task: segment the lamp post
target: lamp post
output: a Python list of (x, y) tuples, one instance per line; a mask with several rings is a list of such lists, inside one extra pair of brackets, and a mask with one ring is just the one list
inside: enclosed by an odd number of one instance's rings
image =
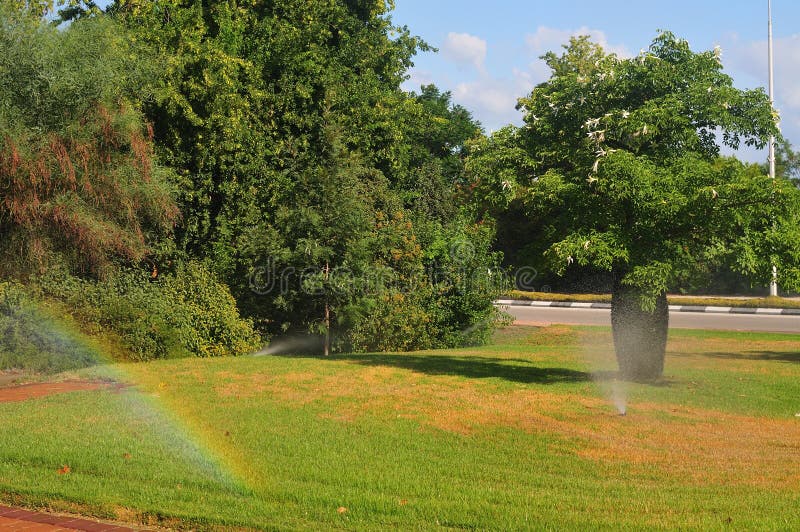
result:
[[(773, 44), (772, 27), (771, 4), (771, 0), (768, 0), (768, 86), (770, 103), (774, 110), (774, 87), (773, 64)], [(768, 157), (769, 169), (769, 177), (775, 179), (775, 139), (774, 135), (769, 138), (769, 153)], [(770, 296), (778, 296), (777, 273), (777, 269), (774, 264), (772, 267), (772, 280), (770, 284)]]

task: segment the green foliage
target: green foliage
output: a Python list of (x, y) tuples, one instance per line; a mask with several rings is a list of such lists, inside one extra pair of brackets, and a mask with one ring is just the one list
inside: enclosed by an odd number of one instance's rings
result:
[(96, 352), (81, 339), (80, 335), (42, 309), (20, 284), (5, 282), (0, 284), (0, 369), (19, 369), (41, 373), (55, 373), (85, 367), (97, 363), (98, 359)]
[(160, 290), (164, 298), (173, 305), (173, 314), (169, 318), (180, 331), (180, 342), (183, 348), (193, 355), (202, 357), (246, 354), (261, 346), (260, 339), (253, 329), (251, 322), (240, 317), (235, 301), (226, 285), (222, 284), (215, 275), (203, 266), (191, 262), (178, 268), (174, 273), (165, 275), (160, 280)]
[(365, 316), (350, 331), (347, 339), (350, 348), (356, 352), (401, 351), (429, 348), (437, 336), (438, 331), (420, 290), (402, 292), (400, 291), (387, 290), (366, 302)]
[[(407, 108), (407, 115), (404, 136), (409, 147), (409, 167), (418, 168), (435, 161), (441, 166), (441, 173), (444, 180), (450, 185), (463, 183), (463, 161), (468, 152), (468, 141), (482, 136), (481, 126), (464, 107), (452, 103), (452, 96), (450, 92), (441, 92), (435, 85), (422, 85), (419, 94), (410, 93), (412, 99)], [(414, 187), (409, 187), (409, 192), (415, 192)], [(417, 191), (421, 196), (423, 191)]]
[(230, 292), (205, 268), (196, 263), (180, 267), (173, 273), (158, 275), (154, 280), (149, 273), (131, 270), (116, 273), (101, 281), (86, 280), (73, 277), (50, 274), (39, 279), (38, 284), (44, 295), (61, 299), (78, 314), (79, 318), (93, 334), (109, 331), (116, 335), (133, 360), (145, 360), (177, 357), (190, 355), (202, 357), (245, 354), (259, 347), (259, 338), (248, 321), (241, 319)]
[[(499, 256), (490, 252), (491, 224), (462, 209), (463, 169), (469, 141), (482, 133), (469, 113), (432, 85), (410, 94), (400, 90), (414, 54), (428, 45), (390, 22), (391, 1), (204, 2), (117, 0), (103, 13), (93, 0), (67, 0), (57, 2), (7, 3), (2, 29), (0, 134), (4, 134), (0, 176), (7, 184), (0, 211), (4, 258), (1, 274), (23, 277), (43, 270), (70, 271), (61, 282), (43, 281), (44, 291), (80, 309), (85, 321), (117, 334), (136, 359), (163, 358), (188, 353), (203, 356), (246, 351), (253, 343), (251, 330), (242, 326), (228, 293), (207, 272), (190, 265), (152, 281), (125, 268), (202, 261), (229, 287), (241, 309), (266, 333), (333, 331), (338, 349), (404, 349), (472, 343), (485, 338), (496, 317), (491, 301), (502, 289), (495, 276)], [(273, 275), (293, 274), (291, 281), (266, 294), (253, 289), (253, 277), (267, 265)], [(59, 6), (60, 19), (46, 25), (41, 18)], [(471, 249), (469, 259), (448, 255), (455, 248)], [(164, 238), (175, 225), (175, 242)]]
[(347, 148), (360, 152), (368, 164), (391, 177), (402, 165), (404, 146), (398, 144), (398, 116), (403, 113), (409, 100), (398, 90), (413, 53), (422, 43), (389, 23), (383, 2), (321, 2), (302, 0), (274, 3), (200, 2), (188, 6), (175, 0), (156, 3), (121, 0), (110, 9), (136, 33), (138, 39), (149, 44), (165, 66), (158, 99), (147, 107), (164, 160), (180, 174), (180, 203), (184, 217), (179, 239), (188, 252), (201, 256), (212, 255), (216, 270), (229, 280), (243, 264), (237, 254), (239, 238), (254, 224), (267, 221), (273, 207), (273, 195), (292, 185), (283, 173), (299, 164), (312, 168), (323, 158), (324, 134), (332, 112), (348, 135)]
[[(425, 273), (435, 267), (429, 247), (446, 233), (467, 233), (464, 227), (476, 220), (460, 216), (455, 188), (460, 180), (466, 141), (481, 131), (466, 109), (453, 105), (449, 94), (427, 85), (419, 94), (405, 94), (400, 87), (415, 51), (427, 47), (404, 28), (394, 27), (387, 14), (391, 3), (373, 1), (204, 2), (189, 5), (173, 0), (158, 3), (120, 0), (109, 10), (151, 48), (164, 67), (156, 98), (144, 107), (153, 122), (156, 142), (163, 159), (176, 170), (182, 219), (178, 232), (179, 246), (191, 256), (207, 260), (230, 287), (244, 313), (269, 334), (333, 331), (339, 348), (431, 346), (446, 338), (446, 346), (465, 340), (449, 332), (475, 326), (471, 319), (485, 320), (492, 304), (487, 290), (469, 304), (432, 285)], [(407, 293), (413, 285), (422, 295), (408, 298), (402, 314), (381, 314), (383, 298)], [(388, 319), (396, 320), (396, 330), (406, 330), (405, 323), (431, 323), (409, 338), (393, 333)], [(253, 289), (253, 279), (266, 276), (277, 282), (271, 290)], [(365, 338), (379, 324), (388, 338)], [(474, 314), (460, 306), (483, 309)], [(488, 239), (479, 241), (488, 254)]]
[(500, 266), (500, 255), (489, 249), (494, 229), (486, 225), (467, 226), (462, 220), (457, 229), (439, 230), (434, 241), (425, 246), (424, 256), (412, 263), (418, 266), (412, 277), (395, 277), (396, 283), (365, 299), (365, 311), (350, 333), (348, 346), (357, 351), (417, 350), (482, 344), (488, 341), (492, 332), (498, 324), (507, 323), (506, 318), (491, 303), (508, 289), (507, 278)]
[(769, 282), (772, 264), (778, 265), (781, 285), (798, 286), (800, 199), (794, 186), (784, 179), (770, 180), (755, 167), (730, 158), (720, 158), (717, 135), (727, 147), (738, 148), (741, 144), (763, 147), (771, 133), (776, 135), (775, 116), (763, 90), (738, 90), (723, 71), (717, 52), (693, 53), (686, 42), (665, 31), (655, 38), (649, 50), (631, 59), (620, 59), (583, 38), (573, 39), (562, 55), (550, 53), (544, 57), (554, 74), (519, 102), (525, 114), (525, 127), (498, 132), (468, 164), (479, 191), (484, 179), (494, 179), (478, 199), (488, 208), (523, 204), (528, 215), (542, 224), (540, 233), (550, 268), (562, 274), (574, 265), (610, 271), (626, 286), (639, 290), (643, 308), (652, 308), (658, 293), (693, 274), (709, 256), (735, 264), (736, 270), (761, 283)]
[(151, 66), (136, 47), (131, 45), (123, 29), (106, 18), (76, 21), (63, 31), (42, 23), (33, 24), (30, 11), (4, 9), (0, 33), (0, 146), (0, 219), (2, 274), (24, 276), (58, 262), (66, 262), (74, 272), (99, 274), (117, 260), (139, 261), (150, 251), (151, 246), (171, 229), (178, 215), (163, 170), (152, 162), (151, 131), (136, 108), (136, 99), (144, 94)]
[[(276, 212), (271, 224), (248, 235), (242, 252), (252, 264), (263, 264), (262, 285), (252, 292), (253, 286), (239, 286), (243, 308), (271, 318), (268, 329), (277, 335), (285, 331), (323, 333), (327, 330), (324, 320), (326, 305), (332, 315), (331, 327), (339, 349), (375, 350), (419, 349), (428, 347), (451, 346), (478, 341), (494, 323), (492, 301), (503, 290), (487, 281), (488, 269), (497, 267), (497, 257), (489, 251), (491, 236), (490, 227), (465, 229), (469, 222), (458, 216), (446, 225), (418, 211), (408, 212), (381, 172), (365, 167), (359, 155), (345, 151), (336, 128), (332, 128), (326, 140), (328, 160), (321, 167), (310, 171), (302, 165), (292, 171), (291, 186), (284, 189), (275, 204)], [(467, 252), (467, 256), (452, 258), (452, 250)], [(241, 278), (253, 280), (252, 270)], [(471, 328), (469, 335), (460, 332)]]

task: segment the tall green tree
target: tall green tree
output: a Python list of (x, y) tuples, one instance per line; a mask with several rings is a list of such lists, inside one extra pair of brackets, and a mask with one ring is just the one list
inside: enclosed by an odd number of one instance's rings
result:
[[(495, 262), (483, 230), (472, 230), (475, 219), (460, 216), (452, 190), (462, 164), (464, 139), (478, 129), (466, 111), (451, 104), (449, 96), (431, 87), (414, 96), (400, 90), (415, 51), (427, 46), (404, 28), (394, 27), (389, 16), (390, 2), (363, 0), (212, 2), (118, 0), (109, 10), (154, 51), (162, 70), (153, 100), (145, 102), (145, 112), (152, 121), (159, 154), (176, 171), (182, 217), (177, 239), (187, 255), (206, 260), (229, 284), (246, 314), (256, 317), (269, 332), (336, 329), (346, 344), (349, 330), (376, 330), (366, 326), (380, 298), (376, 291), (333, 291), (330, 272), (340, 267), (366, 278), (386, 269), (391, 276), (410, 277), (410, 272), (433, 267), (455, 240), (474, 237), (483, 264), (474, 271), (487, 272)], [(427, 295), (397, 308), (399, 320), (405, 311), (432, 325), (401, 347), (427, 346), (443, 330), (469, 330), (477, 322), (489, 324), (473, 328), (483, 333), (491, 326), (492, 297), (488, 289), (479, 297), (461, 297), (455, 289), (435, 291), (427, 280), (423, 290)], [(253, 292), (251, 279), (269, 264), (308, 273), (306, 282), (328, 287), (318, 296), (297, 285), (269, 295)], [(397, 341), (378, 343), (362, 333), (357, 345), (386, 347)], [(446, 333), (449, 343), (466, 338)], [(327, 308), (330, 320), (321, 320)]]
[(331, 109), (347, 132), (346, 147), (359, 150), (370, 164), (391, 178), (406, 158), (395, 138), (399, 135), (396, 117), (405, 103), (399, 85), (419, 43), (403, 28), (394, 28), (384, 15), (388, 7), (383, 2), (359, 1), (204, 2), (120, 0), (110, 9), (158, 53), (165, 70), (158, 100), (145, 110), (155, 125), (156, 138), (166, 161), (182, 175), (180, 203), (185, 217), (179, 237), (190, 254), (210, 256), (225, 278), (236, 274), (238, 239), (251, 224), (265, 222), (274, 206), (268, 204), (276, 187), (282, 187), (281, 173), (298, 159), (308, 161), (322, 156), (320, 147), (324, 145), (325, 114)]
[(486, 204), (502, 205), (518, 198), (532, 215), (543, 221), (541, 232), (549, 243), (545, 256), (554, 270), (562, 273), (572, 264), (610, 271), (613, 277), (612, 322), (617, 358), (623, 376), (635, 379), (654, 379), (662, 374), (668, 322), (666, 288), (710, 256), (728, 256), (740, 272), (764, 283), (770, 279), (772, 263), (778, 265), (782, 286), (797, 286), (800, 276), (800, 205), (796, 188), (784, 179), (771, 180), (755, 166), (719, 156), (719, 142), (736, 149), (742, 144), (763, 147), (770, 134), (776, 134), (775, 115), (763, 90), (738, 90), (722, 69), (718, 51), (693, 53), (686, 42), (665, 31), (657, 36), (648, 50), (631, 59), (620, 59), (584, 38), (572, 39), (562, 55), (551, 53), (543, 56), (553, 75), (519, 102), (526, 122), (522, 129), (502, 131), (493, 142), (501, 147), (473, 160), (471, 170)]

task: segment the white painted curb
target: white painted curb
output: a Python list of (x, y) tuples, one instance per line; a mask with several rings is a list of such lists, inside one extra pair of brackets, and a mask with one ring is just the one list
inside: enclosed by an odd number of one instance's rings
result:
[[(737, 307), (703, 306), (691, 305), (669, 305), (669, 311), (676, 312), (711, 313), (728, 314), (748, 314), (771, 315), (796, 315), (800, 316), (800, 309), (794, 308), (780, 309), (782, 308), (759, 308)], [(597, 309), (611, 309), (611, 303), (570, 302), (556, 301), (535, 301), (504, 299), (500, 299), (495, 302), (496, 305), (505, 306), (520, 306), (543, 307), (570, 308)]]

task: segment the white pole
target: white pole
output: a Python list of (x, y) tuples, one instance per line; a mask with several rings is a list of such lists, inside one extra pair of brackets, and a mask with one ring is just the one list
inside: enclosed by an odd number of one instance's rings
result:
[[(771, 4), (771, 0), (768, 0), (768, 59), (769, 83), (768, 87), (771, 106), (774, 110), (774, 86), (773, 63), (773, 44), (772, 27)], [(775, 179), (775, 137), (771, 136), (769, 142), (769, 153), (768, 157), (769, 167), (769, 177)], [(770, 284), (770, 296), (778, 296), (777, 273), (777, 269), (774, 264), (772, 267), (772, 280)]]

